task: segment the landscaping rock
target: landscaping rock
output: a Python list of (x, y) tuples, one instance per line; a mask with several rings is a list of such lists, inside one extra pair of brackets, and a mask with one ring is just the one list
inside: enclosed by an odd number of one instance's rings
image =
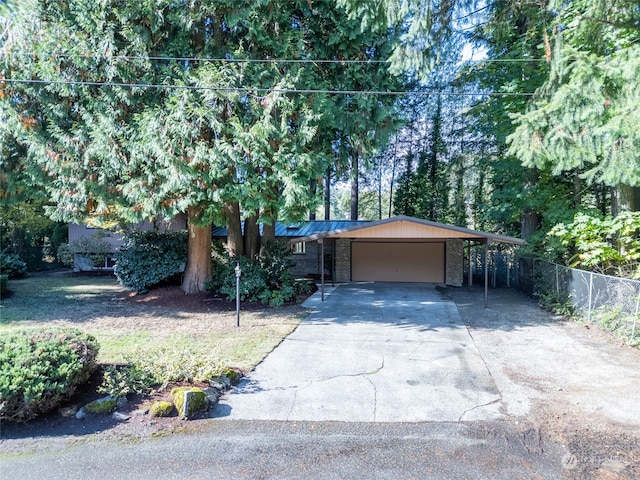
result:
[(76, 419), (80, 420), (84, 420), (86, 417), (86, 413), (84, 409), (85, 408), (81, 408), (76, 412), (75, 417)]
[(174, 404), (170, 402), (164, 401), (158, 401), (153, 403), (149, 411), (152, 417), (167, 417), (172, 415), (174, 411)]
[(212, 387), (224, 392), (230, 389), (232, 385), (236, 385), (241, 379), (241, 375), (235, 370), (229, 369), (223, 374), (218, 377), (212, 379), (208, 382)]
[(209, 408), (207, 396), (202, 389), (195, 387), (176, 387), (171, 392), (171, 397), (180, 417), (185, 419), (189, 419), (194, 417), (204, 412)]
[(224, 375), (229, 381), (231, 386), (232, 385), (236, 385), (240, 382), (242, 378), (242, 374), (237, 370), (233, 369), (227, 369)]
[(107, 414), (111, 413), (116, 410), (117, 404), (117, 400), (110, 396), (108, 396), (94, 401), (88, 404), (83, 407), (86, 413), (97, 414)]
[(220, 397), (222, 396), (223, 392), (218, 389), (218, 388), (213, 387), (211, 388), (205, 389), (204, 391), (206, 395), (210, 406), (212, 406), (218, 403)]
[(116, 410), (111, 416), (112, 419), (118, 421), (126, 421), (130, 419), (130, 416), (121, 412), (117, 412)]
[(74, 405), (74, 406), (63, 407), (59, 408), (59, 412), (61, 416), (68, 418), (68, 417), (72, 417), (76, 415), (78, 411), (78, 407)]

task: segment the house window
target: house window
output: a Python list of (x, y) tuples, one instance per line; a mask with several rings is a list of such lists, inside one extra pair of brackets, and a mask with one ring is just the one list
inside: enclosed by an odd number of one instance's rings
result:
[(296, 243), (292, 244), (292, 253), (297, 255), (301, 255), (306, 253), (306, 243), (304, 242), (298, 242), (300, 243)]

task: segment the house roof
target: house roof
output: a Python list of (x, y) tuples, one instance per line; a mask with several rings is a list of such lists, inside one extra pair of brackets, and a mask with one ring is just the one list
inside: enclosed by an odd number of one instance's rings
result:
[(523, 245), (525, 241), (518, 238), (498, 234), (479, 231), (469, 229), (406, 216), (399, 216), (377, 221), (367, 222), (356, 225), (347, 225), (329, 230), (321, 231), (292, 240), (292, 242), (305, 242), (317, 240), (324, 238), (343, 238), (360, 239), (364, 238), (389, 239), (449, 239), (453, 238), (460, 239), (476, 240)]
[[(291, 238), (306, 237), (328, 232), (337, 231), (370, 223), (369, 221), (330, 220), (326, 221), (307, 221), (286, 223), (276, 222), (275, 237), (286, 237)], [(214, 227), (212, 231), (212, 237), (217, 238), (226, 238), (227, 234), (227, 227)], [(244, 228), (244, 222), (241, 227)]]

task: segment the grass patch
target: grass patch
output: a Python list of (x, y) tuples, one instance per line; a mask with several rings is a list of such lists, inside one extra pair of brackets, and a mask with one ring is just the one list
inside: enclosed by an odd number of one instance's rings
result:
[(56, 275), (33, 276), (11, 282), (11, 293), (0, 301), (0, 334), (23, 328), (40, 328), (44, 326), (72, 326), (95, 336), (101, 346), (98, 363), (122, 363), (132, 356), (160, 349), (179, 352), (187, 349), (194, 354), (209, 358), (213, 355), (220, 363), (248, 371), (255, 366), (297, 326), (306, 313), (300, 306), (241, 312), (241, 328), (235, 327), (235, 312), (216, 310), (215, 302), (205, 303), (211, 307), (192, 310), (179, 304), (161, 306), (132, 301), (126, 290), (110, 277), (72, 277)]

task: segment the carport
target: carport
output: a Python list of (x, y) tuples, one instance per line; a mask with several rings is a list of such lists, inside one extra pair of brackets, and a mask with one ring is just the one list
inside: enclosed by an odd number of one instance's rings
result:
[(324, 251), (325, 239), (341, 240), (348, 243), (348, 252), (339, 259), (343, 268), (349, 271), (349, 281), (365, 281), (445, 283), (454, 263), (451, 259), (456, 257), (462, 259), (463, 241), (471, 245), (485, 245), (484, 267), (485, 308), (488, 304), (488, 272), (487, 263), (489, 252), (489, 246), (493, 243), (504, 243), (522, 246), (526, 242), (518, 238), (454, 226), (406, 216), (398, 216), (390, 218), (336, 230), (318, 233), (305, 237), (296, 238), (292, 243), (317, 241), (320, 245), (322, 266), (321, 271), (321, 288), (323, 301), (325, 288), (325, 258)]

